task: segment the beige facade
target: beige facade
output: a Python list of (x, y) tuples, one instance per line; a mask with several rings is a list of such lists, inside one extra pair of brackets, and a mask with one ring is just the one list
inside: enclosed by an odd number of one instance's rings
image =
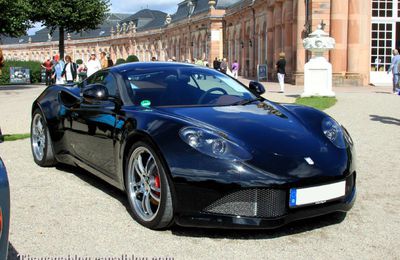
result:
[[(210, 10), (192, 16), (188, 15), (185, 19), (168, 23), (161, 28), (138, 32), (134, 26), (129, 25), (125, 28), (112, 28), (111, 36), (77, 40), (71, 39), (66, 39), (66, 53), (72, 55), (74, 59), (79, 59), (87, 60), (91, 51), (105, 51), (111, 54), (112, 59), (125, 58), (131, 54), (137, 55), (141, 61), (150, 61), (153, 56), (163, 61), (175, 56), (178, 61), (183, 61), (201, 58), (206, 58), (211, 64), (215, 57), (221, 58), (226, 57), (229, 62), (238, 61), (240, 65), (240, 74), (247, 77), (256, 77), (257, 64), (268, 64), (269, 80), (275, 79), (275, 64), (280, 52), (286, 52), (288, 81), (301, 84), (303, 80), (304, 65), (311, 55), (304, 50), (302, 41), (307, 34), (307, 24), (313, 31), (322, 20), (325, 25), (325, 31), (329, 32), (336, 40), (336, 48), (326, 55), (333, 66), (335, 84), (360, 84), (365, 85), (370, 83), (371, 67), (371, 1), (359, 0), (242, 0), (226, 9), (214, 8), (213, 1), (209, 1)], [(48, 42), (2, 45), (3, 51), (6, 59), (44, 60), (45, 56), (53, 56), (58, 50), (58, 43), (53, 41)]]

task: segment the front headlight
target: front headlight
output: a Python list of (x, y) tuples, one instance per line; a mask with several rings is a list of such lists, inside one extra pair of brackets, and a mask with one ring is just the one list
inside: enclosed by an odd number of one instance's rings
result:
[(324, 134), (335, 146), (339, 148), (344, 149), (348, 146), (344, 138), (344, 136), (342, 128), (335, 120), (329, 117), (323, 119), (322, 124), (322, 130)]
[(217, 133), (211, 131), (196, 127), (186, 127), (181, 129), (179, 134), (183, 141), (198, 151), (205, 154), (215, 158), (229, 160), (239, 161), (243, 161), (250, 160), (252, 157), (250, 153), (236, 144), (228, 140)]

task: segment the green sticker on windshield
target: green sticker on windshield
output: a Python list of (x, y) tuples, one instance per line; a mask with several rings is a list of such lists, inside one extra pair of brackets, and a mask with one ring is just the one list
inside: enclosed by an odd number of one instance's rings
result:
[(144, 107), (150, 107), (151, 103), (151, 101), (149, 100), (145, 100), (141, 101), (141, 106)]

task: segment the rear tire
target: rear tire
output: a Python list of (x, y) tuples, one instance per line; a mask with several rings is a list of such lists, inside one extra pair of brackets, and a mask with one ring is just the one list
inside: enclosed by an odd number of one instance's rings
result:
[(164, 229), (171, 225), (173, 221), (173, 206), (169, 181), (166, 173), (166, 169), (155, 149), (150, 145), (144, 142), (138, 142), (133, 145), (129, 151), (125, 166), (125, 184), (129, 202), (134, 218), (137, 222), (146, 227), (152, 229)]
[(56, 165), (57, 161), (56, 161), (53, 150), (52, 143), (47, 125), (43, 115), (40, 109), (36, 109), (33, 114), (32, 118), (31, 127), (31, 147), (34, 160), (37, 165), (44, 167), (48, 167)]

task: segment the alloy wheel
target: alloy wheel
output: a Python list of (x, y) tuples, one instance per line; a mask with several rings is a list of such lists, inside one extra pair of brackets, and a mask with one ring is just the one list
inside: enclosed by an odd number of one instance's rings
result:
[(40, 161), (43, 159), (45, 150), (46, 142), (46, 137), (45, 128), (41, 114), (37, 113), (34, 117), (33, 119), (32, 130), (32, 146), (34, 155), (37, 160)]
[(141, 219), (148, 222), (153, 220), (157, 215), (160, 208), (161, 194), (162, 196), (161, 185), (161, 181), (159, 167), (152, 153), (146, 148), (141, 146), (135, 149), (131, 155), (128, 166), (128, 193), (131, 199), (135, 211)]

